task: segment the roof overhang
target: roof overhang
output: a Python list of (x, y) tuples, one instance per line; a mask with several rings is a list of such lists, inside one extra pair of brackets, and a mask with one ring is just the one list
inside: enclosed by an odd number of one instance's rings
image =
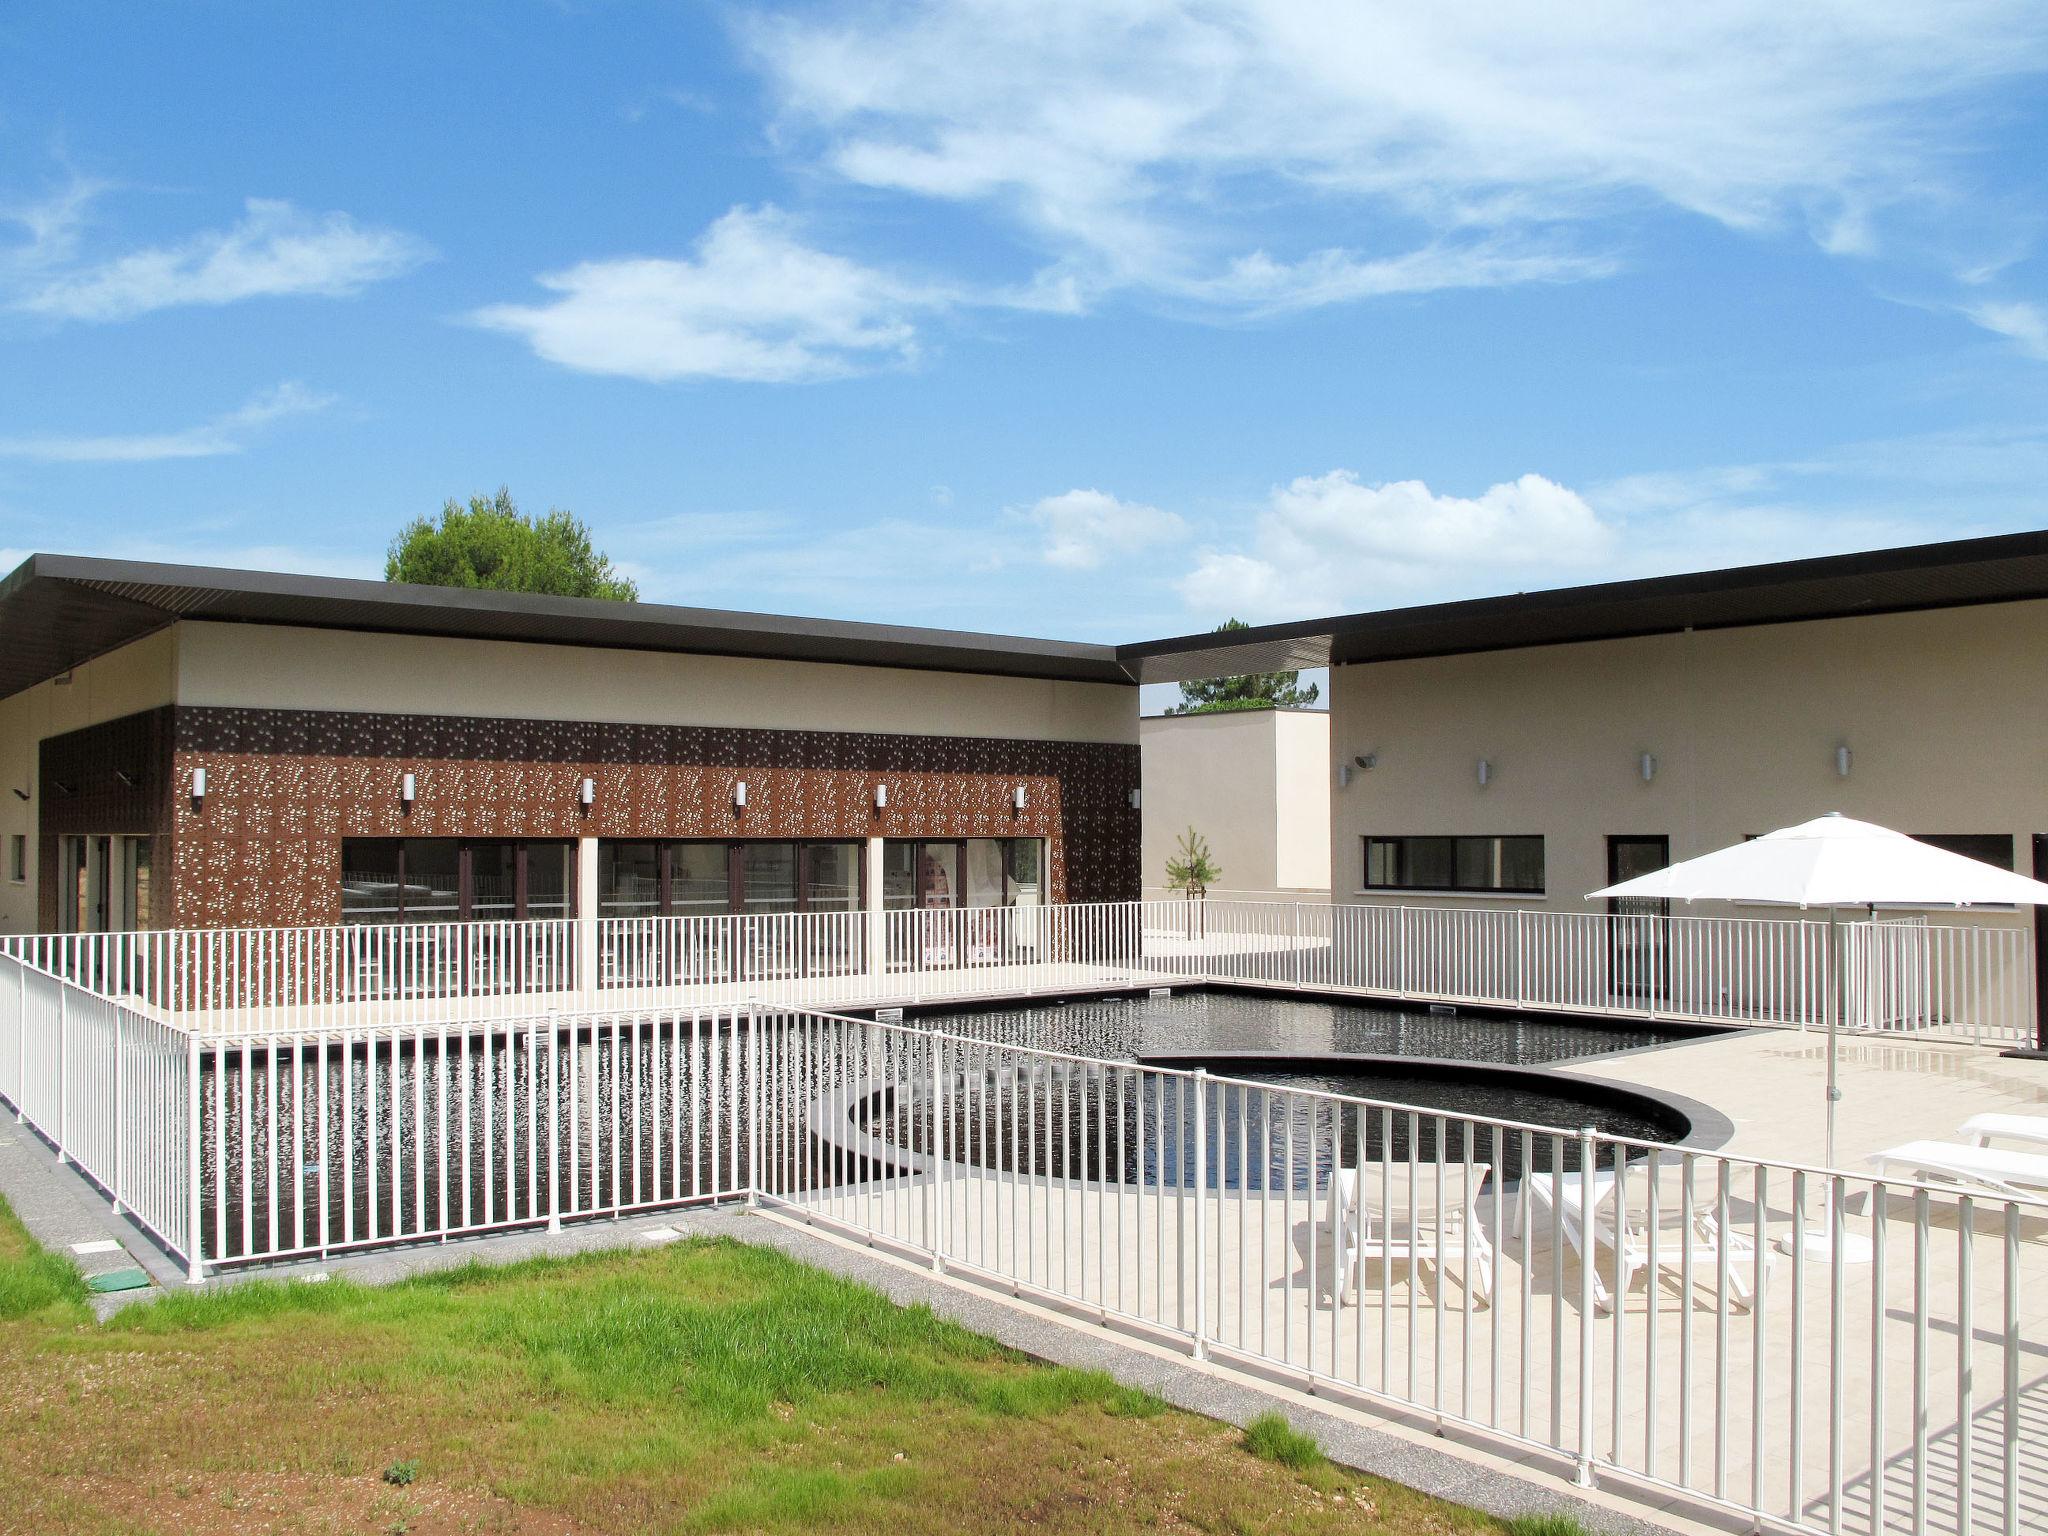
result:
[(248, 623), (917, 669), (1125, 685), (1134, 681), (1110, 646), (854, 622), (313, 576), (36, 554), (0, 582), (0, 697), (12, 694), (181, 620)]
[(1357, 614), (1125, 645), (1117, 653), (1142, 683), (1164, 683), (1258, 672), (1390, 661), (1661, 634), (2048, 598), (2048, 530)]

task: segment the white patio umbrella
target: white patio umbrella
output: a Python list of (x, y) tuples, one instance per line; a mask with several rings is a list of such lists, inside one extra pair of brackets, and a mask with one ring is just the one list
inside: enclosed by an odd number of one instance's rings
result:
[(2048, 885), (1924, 843), (1884, 827), (1832, 813), (1593, 892), (1588, 898), (1641, 898), (1691, 902), (1705, 900), (1779, 904), (1828, 910), (1826, 1163), (1835, 1166), (1838, 1028), (1842, 1009), (1839, 924), (1841, 908), (1889, 905), (1917, 908), (1960, 908), (1977, 905), (2048, 905)]

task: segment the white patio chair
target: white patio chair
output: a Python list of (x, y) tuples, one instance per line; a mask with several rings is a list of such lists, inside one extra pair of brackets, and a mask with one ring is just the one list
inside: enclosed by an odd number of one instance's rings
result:
[(1904, 1174), (2022, 1198), (2048, 1191), (2048, 1154), (2002, 1150), (1981, 1145), (1924, 1140), (1906, 1143), (1872, 1155), (1868, 1160), (1881, 1177)]
[(2048, 1116), (1995, 1112), (1987, 1112), (1971, 1116), (1959, 1129), (1959, 1136), (1981, 1147), (1987, 1147), (1995, 1140), (2017, 1141), (2029, 1147), (2048, 1147)]
[[(1477, 1197), (1492, 1169), (1485, 1163), (1466, 1164), (1444, 1165), (1442, 1203), (1437, 1202), (1436, 1164), (1363, 1164), (1365, 1201), (1359, 1199), (1361, 1169), (1337, 1168), (1328, 1183), (1325, 1222), (1337, 1263), (1333, 1286), (1336, 1306), (1356, 1305), (1363, 1266), (1368, 1261), (1407, 1266), (1413, 1278), (1419, 1265), (1431, 1265), (1441, 1277), (1450, 1265), (1458, 1268), (1457, 1282), (1481, 1305), (1490, 1305), (1494, 1264), (1493, 1244), (1477, 1216)], [(1409, 1180), (1416, 1179), (1414, 1221), (1409, 1218)], [(1383, 1190), (1391, 1188), (1390, 1212), (1376, 1208)], [(1469, 1256), (1472, 1273), (1462, 1273)]]
[[(1626, 1295), (1637, 1275), (1654, 1267), (1682, 1286), (1689, 1260), (1694, 1289), (1714, 1293), (1721, 1270), (1722, 1249), (1726, 1248), (1730, 1304), (1744, 1313), (1754, 1305), (1753, 1283), (1756, 1249), (1751, 1235), (1733, 1229), (1723, 1232), (1711, 1202), (1697, 1199), (1689, 1212), (1681, 1209), (1683, 1201), (1675, 1198), (1667, 1205), (1661, 1202), (1653, 1243), (1646, 1211), (1630, 1210), (1621, 1226), (1613, 1291), (1594, 1260), (1592, 1283), (1596, 1312), (1611, 1313), (1616, 1292)], [(1558, 1208), (1557, 1228), (1584, 1263), (1588, 1256), (1583, 1237), (1584, 1175), (1535, 1173), (1524, 1176), (1530, 1211)], [(1593, 1173), (1592, 1194), (1596, 1249), (1616, 1250), (1616, 1225), (1612, 1211), (1617, 1181), (1613, 1169), (1599, 1169)], [(1513, 1230), (1520, 1234), (1524, 1219), (1518, 1202)], [(1766, 1273), (1775, 1259), (1766, 1251)], [(1645, 1170), (1646, 1177), (1656, 1177), (1655, 1167)]]

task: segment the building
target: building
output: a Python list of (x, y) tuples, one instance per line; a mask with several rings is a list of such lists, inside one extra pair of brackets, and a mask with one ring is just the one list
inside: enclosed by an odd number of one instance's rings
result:
[(0, 582), (0, 803), (0, 931), (64, 931), (1013, 905), (1134, 899), (1139, 893), (1138, 692), (1110, 647), (681, 608), (37, 555)]
[(2048, 668), (2048, 533), (2030, 533), (1291, 623), (1123, 648), (1122, 656), (1149, 683), (1214, 672), (1329, 666), (1332, 887), (1337, 901), (1589, 911), (1586, 894), (1613, 881), (1836, 809), (2026, 872), (2048, 876), (2048, 719), (2032, 694)]
[(1143, 879), (1147, 897), (1164, 897), (1165, 865), (1190, 825), (1204, 837), (1223, 876), (1211, 894), (1245, 899), (1327, 901), (1330, 893), (1329, 715), (1320, 709), (1264, 709), (1146, 717), (1139, 723), (1143, 766)]

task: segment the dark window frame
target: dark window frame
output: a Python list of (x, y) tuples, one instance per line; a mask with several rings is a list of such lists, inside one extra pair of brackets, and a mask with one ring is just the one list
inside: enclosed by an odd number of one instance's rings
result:
[[(854, 838), (815, 837), (811, 838), (624, 838), (600, 840), (610, 844), (653, 844), (656, 849), (657, 910), (650, 915), (664, 917), (678, 915), (675, 911), (674, 852), (681, 847), (722, 847), (725, 853), (726, 913), (710, 915), (748, 916), (745, 896), (745, 850), (750, 847), (780, 846), (794, 849), (796, 869), (796, 904), (791, 910), (804, 913), (813, 910), (812, 852), (824, 846), (852, 846), (855, 850), (856, 911), (865, 910), (867, 885), (867, 840)], [(819, 910), (840, 911), (847, 909), (830, 907)]]
[[(526, 921), (529, 908), (529, 863), (531, 850), (537, 847), (574, 851), (574, 840), (557, 838), (401, 838), (369, 837), (341, 839), (341, 862), (344, 875), (348, 865), (347, 848), (352, 844), (387, 844), (396, 846), (397, 889), (394, 899), (394, 915), (387, 925), (402, 925), (412, 920), (406, 913), (406, 892), (410, 886), (406, 866), (406, 846), (412, 842), (454, 843), (457, 855), (457, 921), (474, 922), (474, 856), (477, 849), (510, 844), (514, 850), (514, 897), (512, 921)], [(565, 920), (577, 917), (577, 879), (570, 877), (565, 890)], [(344, 907), (342, 922), (350, 922)]]
[[(1544, 834), (1361, 834), (1361, 886), (1364, 891), (1375, 893), (1420, 894), (1455, 896), (1546, 896), (1548, 872), (1547, 847)], [(1503, 844), (1516, 841), (1535, 842), (1542, 865), (1542, 881), (1535, 886), (1483, 885), (1465, 886), (1405, 881), (1374, 881), (1372, 873), (1374, 844), (1403, 845), (1427, 840), (1451, 842), (1452, 868), (1456, 870), (1458, 843)]]

